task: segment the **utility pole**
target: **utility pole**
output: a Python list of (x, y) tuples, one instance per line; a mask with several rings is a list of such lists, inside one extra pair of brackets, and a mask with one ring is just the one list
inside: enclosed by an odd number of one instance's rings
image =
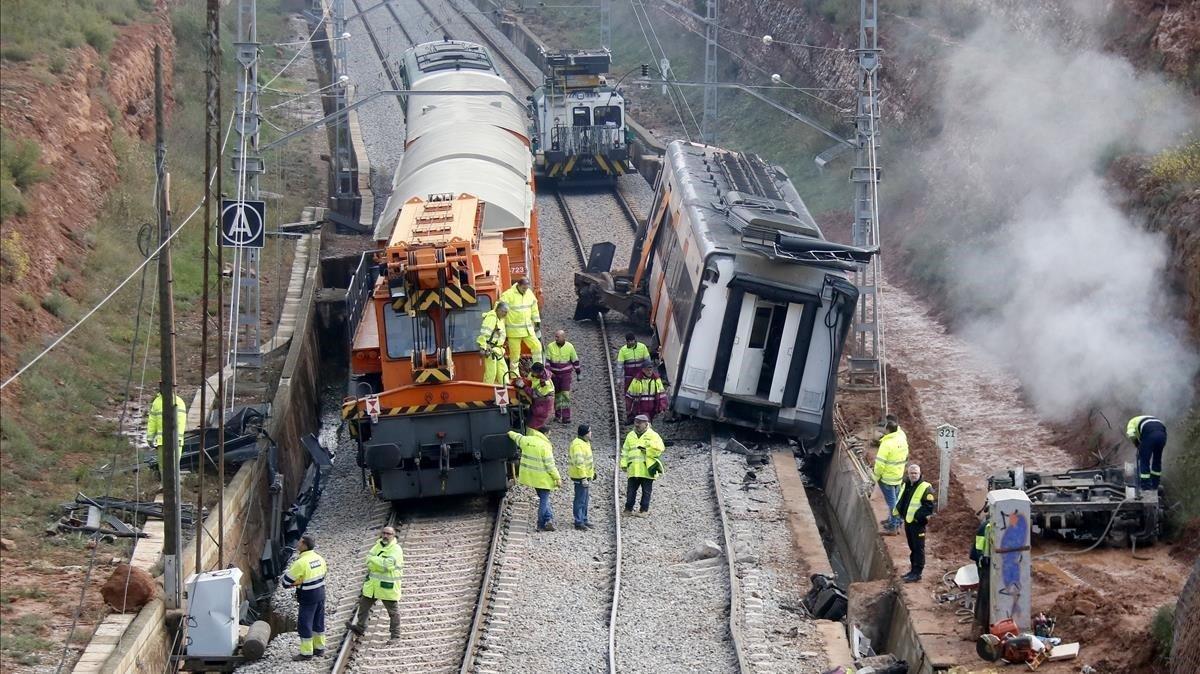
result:
[[(877, 159), (879, 110), (877, 74), (881, 63), (877, 39), (877, 0), (860, 0), (860, 18), (859, 45), (856, 53), (859, 72), (856, 88), (855, 139), (855, 163), (850, 177), (855, 189), (852, 243), (859, 248), (876, 249), (879, 245), (879, 232), (877, 195), (880, 172)], [(884, 376), (880, 355), (878, 291), (881, 263), (876, 255), (870, 262), (856, 269), (854, 280), (860, 291), (859, 303), (855, 315), (851, 353), (849, 359), (851, 384), (876, 388), (882, 385)]]
[(717, 44), (719, 25), (718, 0), (707, 0), (706, 5), (705, 34), (705, 52), (704, 81), (708, 86), (704, 87), (701, 136), (704, 143), (715, 146), (717, 139), (718, 94), (719, 89), (713, 86), (718, 81), (717, 62)]
[[(264, 163), (259, 151), (259, 135), (260, 119), (258, 73), (259, 44), (257, 40), (256, 13), (256, 0), (238, 0), (238, 40), (235, 44), (238, 62), (242, 66), (243, 74), (238, 83), (238, 107), (234, 122), (238, 137), (232, 168), (238, 180), (238, 196), (245, 200), (257, 200), (259, 195), (259, 177), (264, 171)], [(260, 344), (260, 255), (258, 250), (253, 248), (246, 250), (236, 249), (234, 253), (234, 301), (237, 311), (231, 359), (235, 368), (239, 365), (254, 367), (261, 365)], [(232, 407), (232, 399), (227, 403)]]
[(611, 50), (611, 0), (599, 0), (600, 36), (601, 46), (607, 50)]
[[(701, 128), (701, 142), (712, 145), (717, 143), (718, 89), (717, 57), (719, 25), (719, 0), (706, 0), (706, 14), (703, 16), (674, 0), (662, 0), (668, 5), (685, 13), (705, 25), (705, 51), (703, 105)], [(664, 81), (667, 78), (666, 69), (662, 68)]]
[(159, 446), (163, 461), (160, 467), (164, 499), (164, 536), (163, 551), (164, 573), (164, 603), (169, 610), (182, 607), (181, 577), (182, 547), (178, 443), (182, 429), (178, 428), (176, 413), (174, 333), (172, 274), (169, 239), (171, 234), (169, 211), (169, 175), (166, 171), (166, 157), (161, 52), (161, 47), (155, 44), (155, 88), (156, 142), (155, 159), (158, 188), (156, 198), (160, 250), (158, 262), (158, 276), (160, 311), (160, 329), (161, 379), (163, 443)]
[[(207, 451), (207, 439), (208, 383), (210, 258), (214, 220), (213, 203), (219, 203), (221, 136), (220, 85), (221, 65), (220, 32), (220, 0), (206, 0), (206, 48), (207, 52), (206, 73), (204, 208), (204, 231), (201, 340), (200, 391), (199, 409), (200, 427), (200, 460), (198, 466), (198, 493), (196, 507), (197, 518), (203, 511), (205, 488), (205, 474)], [(204, 572), (202, 550), (204, 536), (198, 531), (195, 538), (196, 554), (194, 572)]]
[[(333, 212), (340, 217), (334, 219), (338, 224), (357, 225), (359, 212), (362, 206), (360, 197), (356, 194), (348, 116), (343, 116), (334, 127), (334, 144), (331, 165), (333, 189)], [(332, 31), (327, 31), (333, 63), (331, 72), (333, 107), (335, 111), (344, 110), (348, 103), (348, 41), (342, 37), (346, 32), (345, 0), (332, 0)]]

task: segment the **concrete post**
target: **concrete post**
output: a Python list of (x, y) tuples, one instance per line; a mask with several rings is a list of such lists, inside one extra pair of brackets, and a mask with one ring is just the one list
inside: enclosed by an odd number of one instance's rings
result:
[(1031, 630), (1031, 599), (1032, 595), (1030, 539), (1031, 534), (1029, 497), (1022, 491), (1015, 488), (989, 491), (987, 501), (991, 526), (991, 553), (989, 598), (990, 602), (990, 613), (989, 624), (994, 624), (1010, 617), (1021, 630)]

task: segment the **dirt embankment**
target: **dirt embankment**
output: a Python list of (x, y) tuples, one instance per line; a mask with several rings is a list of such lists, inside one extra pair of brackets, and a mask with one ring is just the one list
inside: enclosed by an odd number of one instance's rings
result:
[[(24, 346), (61, 327), (61, 321), (37, 303), (53, 289), (54, 275), (60, 264), (77, 265), (89, 248), (87, 234), (117, 177), (117, 161), (112, 142), (117, 128), (145, 139), (153, 138), (154, 46), (162, 45), (164, 82), (169, 93), (173, 68), (174, 38), (165, 7), (160, 6), (153, 23), (125, 26), (106, 59), (88, 45), (71, 50), (68, 67), (56, 78), (49, 81), (42, 63), (4, 64), (4, 81), (0, 93), (0, 122), (11, 135), (5, 142), (23, 138), (35, 141), (41, 150), (41, 161), (51, 177), (29, 188), (23, 196), (27, 212), (4, 221), (6, 245), (16, 245), (29, 261), (23, 277), (4, 284), (0, 299), (0, 329), (6, 336), (5, 350), (0, 354), (0, 374), (10, 375)], [(70, 296), (84, 290), (83, 279), (59, 288)], [(34, 299), (34, 303), (20, 301), (23, 295)]]

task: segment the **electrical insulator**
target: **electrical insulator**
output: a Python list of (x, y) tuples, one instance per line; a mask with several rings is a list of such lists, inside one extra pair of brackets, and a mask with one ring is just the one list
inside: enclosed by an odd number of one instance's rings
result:
[(649, 68), (648, 64), (641, 64), (641, 75), (643, 78), (649, 76)]

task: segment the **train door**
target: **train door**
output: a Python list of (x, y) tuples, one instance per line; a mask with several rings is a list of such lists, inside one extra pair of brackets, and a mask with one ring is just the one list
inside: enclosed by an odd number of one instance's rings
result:
[(749, 293), (744, 295), (733, 349), (724, 392), (735, 395), (767, 397), (771, 391), (775, 367), (787, 321), (789, 305), (762, 299)]

